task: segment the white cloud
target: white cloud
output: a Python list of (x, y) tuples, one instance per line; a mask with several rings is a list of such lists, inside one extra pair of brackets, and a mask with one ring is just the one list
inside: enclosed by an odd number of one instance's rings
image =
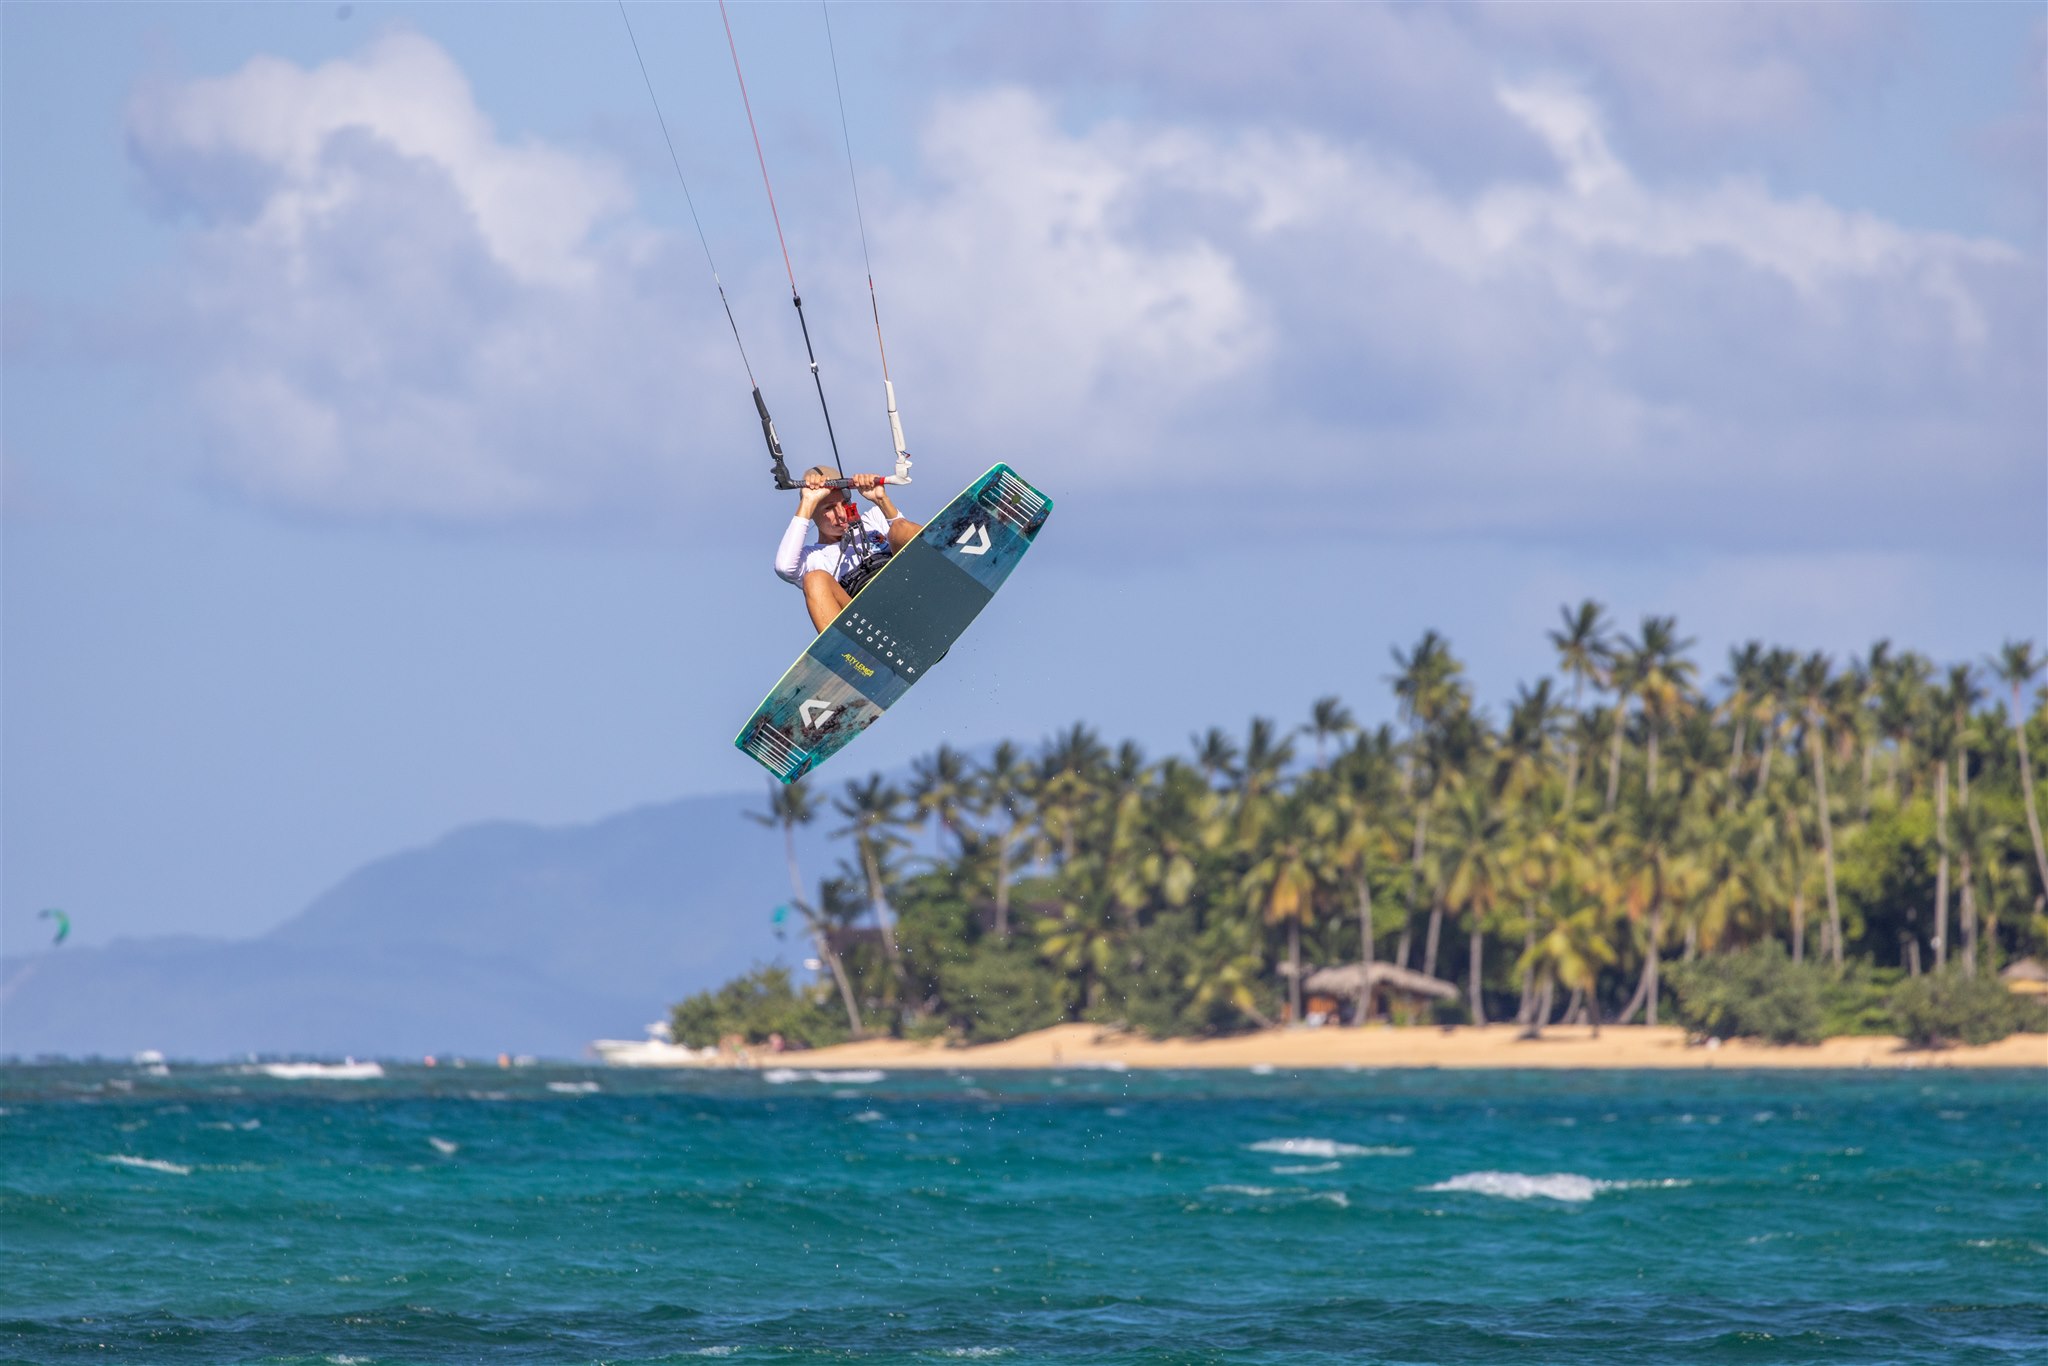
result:
[[(1999, 536), (2040, 483), (2041, 263), (1999, 243), (1906, 228), (1736, 174), (1658, 184), (1628, 164), (1599, 104), (1554, 75), (1498, 83), (1485, 98), (1555, 159), (1548, 170), (1461, 188), (1379, 144), (1279, 122), (1219, 127), (1128, 118), (1066, 119), (1054, 100), (1017, 86), (955, 92), (929, 110), (916, 171), (870, 189), (870, 227), (896, 375), (921, 476), (1006, 457), (1063, 494), (1165, 486), (1175, 474), (1239, 475), (1232, 510), (1249, 526), (1628, 535), (1754, 544), (1909, 536), (1989, 496)], [(502, 519), (637, 507), (678, 481), (653, 454), (678, 430), (708, 449), (749, 441), (727, 341), (714, 326), (701, 275), (637, 218), (618, 172), (589, 158), (496, 135), (457, 69), (423, 38), (399, 34), (311, 71), (265, 58), (230, 76), (139, 96), (130, 122), (139, 162), (167, 198), (201, 213), (185, 291), (194, 365), (224, 435), (221, 469), (259, 498), (346, 515)], [(798, 233), (797, 254), (858, 280), (853, 239), (821, 244)], [(873, 361), (826, 344), (828, 381), (858, 383)], [(801, 386), (778, 369), (766, 384), (790, 436)]]
[(482, 113), (462, 72), (428, 39), (401, 30), (377, 39), (359, 55), (310, 68), (263, 56), (228, 76), (140, 90), (128, 110), (131, 153), (162, 202), (197, 219), (174, 290), (168, 345), (213, 433), (210, 473), (261, 502), (323, 515), (467, 522), (601, 513), (674, 493), (676, 432), (688, 432), (697, 374), (731, 361), (673, 323), (682, 271), (666, 258), (667, 244), (630, 217), (631, 189), (618, 167), (559, 148), (502, 138)]

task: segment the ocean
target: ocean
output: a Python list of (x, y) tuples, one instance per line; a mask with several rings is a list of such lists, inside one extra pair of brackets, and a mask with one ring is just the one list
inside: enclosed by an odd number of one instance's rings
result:
[(0, 1357), (21, 1362), (318, 1363), (817, 1361), (1577, 1363), (2048, 1362), (2048, 1089), (2039, 1073), (980, 1072), (630, 1072), (571, 1067), (389, 1067), (375, 1078), (282, 1077), (240, 1067), (0, 1067)]

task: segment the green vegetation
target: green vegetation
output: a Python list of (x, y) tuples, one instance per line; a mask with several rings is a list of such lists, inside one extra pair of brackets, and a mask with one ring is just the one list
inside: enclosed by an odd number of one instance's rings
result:
[(1902, 1035), (1915, 1046), (1991, 1043), (2019, 1030), (2048, 1030), (2048, 1007), (2013, 994), (1995, 979), (1944, 973), (1927, 975), (1901, 985), (1892, 1000)]
[[(1847, 665), (1751, 643), (1734, 650), (1711, 694), (1673, 618), (1652, 616), (1623, 636), (1587, 601), (1550, 632), (1561, 676), (1521, 687), (1496, 720), (1475, 703), (1451, 644), (1432, 631), (1393, 658), (1394, 724), (1361, 728), (1341, 700), (1324, 697), (1293, 731), (1256, 717), (1241, 738), (1213, 728), (1162, 761), (1076, 725), (1030, 752), (1006, 741), (979, 762), (947, 746), (918, 763), (907, 789), (870, 775), (827, 800), (803, 782), (778, 791), (758, 819), (785, 832), (792, 903), (822, 972), (810, 995), (759, 975), (678, 1007), (678, 1037), (713, 1029), (806, 1042), (837, 1034), (998, 1039), (1067, 1019), (1121, 1024), (1156, 1035), (1219, 1034), (1331, 1010), (1357, 1023), (1356, 999), (1310, 1001), (1303, 978), (1317, 966), (1385, 962), (1454, 984), (1461, 1000), (1433, 1004), (1377, 989), (1365, 1006), (1370, 1018), (1550, 1023), (1678, 1020), (1697, 1032), (1804, 1041), (1839, 1032), (1905, 1032), (1918, 1039), (1970, 1038), (2027, 1017), (1991, 975), (2013, 956), (2048, 952), (2047, 874), (2030, 753), (2048, 740), (2048, 693), (2028, 692), (2043, 669), (2030, 644), (2009, 644), (1989, 664), (2011, 697), (1993, 707), (1972, 664), (1945, 668), (1883, 643)], [(836, 871), (813, 885), (796, 865), (794, 830), (831, 815), (847, 852)]]
[(674, 1006), (671, 1017), (672, 1038), (678, 1043), (701, 1048), (715, 1045), (734, 1034), (751, 1042), (764, 1042), (774, 1033), (795, 1047), (816, 1047), (844, 1041), (849, 1035), (843, 1022), (836, 1020), (820, 993), (800, 991), (793, 986), (787, 968), (766, 965), (716, 989), (692, 996)]
[(1776, 1043), (1816, 1044), (1824, 1037), (1823, 1000), (1830, 974), (1818, 965), (1793, 963), (1781, 944), (1769, 941), (1725, 955), (1674, 966), (1670, 978), (1676, 1017), (1690, 1032), (1718, 1038), (1755, 1037)]

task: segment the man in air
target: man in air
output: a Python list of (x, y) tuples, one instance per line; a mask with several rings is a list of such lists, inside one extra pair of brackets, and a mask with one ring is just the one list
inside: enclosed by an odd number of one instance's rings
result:
[[(826, 481), (840, 476), (831, 467), (817, 466), (805, 471), (798, 512), (784, 531), (773, 565), (778, 577), (801, 588), (815, 630), (822, 632), (846, 606), (884, 560), (920, 533), (923, 526), (904, 517), (896, 508), (881, 477), (869, 473), (851, 476), (854, 487), (872, 506), (858, 510), (848, 490), (826, 486)], [(815, 528), (815, 536), (807, 540), (807, 531)]]

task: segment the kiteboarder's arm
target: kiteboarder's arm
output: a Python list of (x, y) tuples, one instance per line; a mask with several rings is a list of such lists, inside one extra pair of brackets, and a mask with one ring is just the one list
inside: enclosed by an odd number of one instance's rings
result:
[(903, 516), (894, 504), (885, 484), (879, 477), (871, 474), (853, 476), (854, 485), (860, 494), (875, 506), (889, 520), (888, 533), (889, 549), (893, 552), (900, 549), (923, 530), (922, 525)]
[(775, 556), (774, 569), (777, 576), (794, 585), (800, 585), (802, 556), (813, 515), (823, 500), (831, 495), (832, 491), (827, 489), (806, 487), (801, 495), (800, 509), (785, 529)]

